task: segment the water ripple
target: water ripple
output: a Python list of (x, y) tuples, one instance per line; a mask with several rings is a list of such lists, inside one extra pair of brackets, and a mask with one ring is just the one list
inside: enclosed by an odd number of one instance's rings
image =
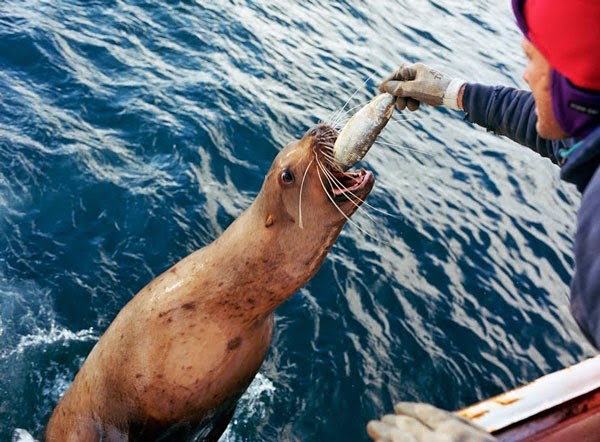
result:
[[(377, 82), (401, 62), (421, 60), (453, 75), (481, 82), (524, 86), (520, 77), (524, 62), (508, 2), (439, 0), (405, 1), (280, 2), (233, 0), (222, 2), (134, 0), (5, 0), (0, 6), (0, 366), (0, 440), (7, 440), (16, 428), (26, 428), (39, 438), (47, 417), (95, 341), (121, 307), (151, 279), (190, 252), (211, 242), (254, 199), (275, 153), (316, 123), (351, 110), (373, 96)], [(366, 421), (390, 410), (396, 400), (424, 400), (451, 410), (498, 393), (592, 354), (568, 312), (568, 284), (573, 270), (572, 237), (579, 197), (573, 188), (560, 182), (557, 169), (530, 152), (463, 122), (460, 113), (425, 106), (417, 113), (397, 113), (363, 164), (374, 171), (378, 182), (368, 202), (376, 208), (354, 216), (358, 226), (347, 225), (316, 278), (278, 310), (273, 344), (257, 382), (240, 408), (225, 440), (362, 440)]]

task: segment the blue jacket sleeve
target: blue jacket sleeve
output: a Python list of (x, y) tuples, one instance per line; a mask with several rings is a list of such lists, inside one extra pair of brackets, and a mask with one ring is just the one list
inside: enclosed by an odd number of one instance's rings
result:
[(465, 87), (463, 98), (463, 107), (467, 114), (467, 119), (499, 135), (504, 135), (520, 144), (528, 147), (559, 165), (558, 150), (565, 147), (565, 142), (547, 140), (540, 137), (537, 133), (536, 128), (537, 118), (533, 96), (530, 92), (502, 86), (488, 86), (472, 83), (468, 83)]
[(578, 215), (574, 246), (575, 258), (575, 272), (571, 285), (571, 310), (582, 330), (596, 347), (600, 349), (600, 222), (600, 127), (575, 146), (575, 140), (550, 141), (538, 137), (536, 129), (537, 117), (535, 113), (535, 104), (531, 93), (507, 87), (493, 87), (476, 84), (466, 84), (463, 96), (463, 106), (469, 120), (497, 134), (506, 136), (517, 142), (530, 148), (561, 166), (561, 178), (566, 181), (575, 184), (582, 193), (582, 200)]
[(598, 221), (600, 217), (600, 171), (598, 169), (583, 194), (581, 206), (579, 210), (575, 240), (575, 274), (571, 284), (571, 310), (582, 330), (596, 348), (600, 348), (600, 225)]

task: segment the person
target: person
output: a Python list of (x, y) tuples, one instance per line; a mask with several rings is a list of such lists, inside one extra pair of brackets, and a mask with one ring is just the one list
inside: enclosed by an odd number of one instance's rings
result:
[[(416, 110), (421, 103), (464, 110), (470, 121), (532, 149), (559, 166), (561, 179), (574, 184), (582, 195), (574, 241), (575, 269), (570, 288), (571, 312), (585, 335), (597, 349), (600, 345), (600, 172), (598, 168), (600, 161), (600, 0), (511, 0), (519, 28), (523, 33), (522, 46), (528, 61), (523, 77), (530, 87), (531, 93), (506, 87), (475, 84), (452, 78), (422, 63), (402, 66), (380, 84), (380, 89), (397, 97), (397, 107)], [(396, 405), (394, 414), (368, 424), (367, 431), (372, 439), (378, 441), (489, 441), (494, 439), (490, 434), (457, 415), (426, 404), (401, 403)]]

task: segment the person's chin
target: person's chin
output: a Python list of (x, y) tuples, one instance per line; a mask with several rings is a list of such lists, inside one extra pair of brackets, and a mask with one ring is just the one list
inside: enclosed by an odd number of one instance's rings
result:
[(547, 124), (538, 116), (538, 120), (536, 124), (536, 130), (539, 136), (542, 138), (550, 140), (554, 140), (568, 138), (568, 134), (564, 133), (564, 131), (556, 124)]

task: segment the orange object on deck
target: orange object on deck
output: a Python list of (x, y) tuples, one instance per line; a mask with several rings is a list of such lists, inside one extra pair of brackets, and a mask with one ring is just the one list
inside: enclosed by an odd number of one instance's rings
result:
[(573, 441), (600, 441), (600, 355), (561, 370), (544, 376), (531, 383), (462, 409), (457, 412), (489, 431), (501, 441), (511, 442), (524, 441), (554, 441), (558, 442)]

